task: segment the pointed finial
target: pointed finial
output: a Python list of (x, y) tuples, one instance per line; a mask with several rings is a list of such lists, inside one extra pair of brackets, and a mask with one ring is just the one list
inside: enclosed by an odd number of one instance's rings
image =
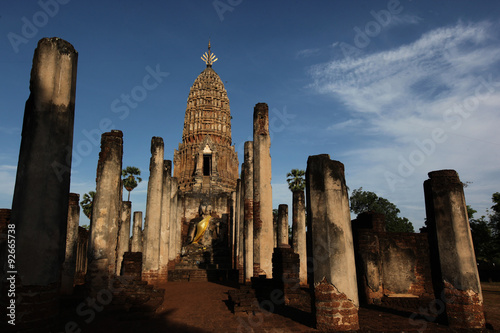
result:
[(208, 46), (208, 52), (205, 52), (201, 58), (205, 63), (206, 63), (207, 67), (211, 67), (214, 62), (218, 60), (215, 55), (211, 51), (211, 44), (209, 39)]

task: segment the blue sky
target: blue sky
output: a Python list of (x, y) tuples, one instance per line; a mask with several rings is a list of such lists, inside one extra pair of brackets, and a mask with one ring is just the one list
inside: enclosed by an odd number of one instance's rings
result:
[[(161, 136), (165, 143), (165, 158), (170, 160), (181, 139), (186, 102), (190, 86), (205, 66), (200, 57), (206, 50), (209, 37), (218, 60), (213, 67), (225, 84), (230, 99), (233, 140), (242, 163), (243, 142), (251, 139), (253, 106), (259, 101), (269, 104), (272, 138), (273, 206), (283, 203), (291, 204), (291, 195), (286, 184), (286, 173), (293, 168), (306, 169), (307, 156), (324, 153), (345, 164), (347, 185), (352, 189), (362, 187), (390, 200), (413, 222), (416, 230), (423, 225), (425, 214), (422, 184), (429, 171), (451, 168), (457, 170), (462, 180), (472, 183), (465, 189), (467, 203), (483, 214), (491, 204), (491, 194), (500, 190), (500, 141), (498, 131), (500, 123), (500, 45), (499, 41), (500, 7), (497, 1), (290, 1), (286, 2), (235, 0), (205, 1), (107, 1), (56, 0), (28, 1), (4, 0), (0, 5), (0, 83), (0, 207), (10, 209), (19, 150), (24, 104), (29, 94), (29, 78), (33, 53), (39, 38), (57, 36), (70, 42), (79, 51), (71, 191), (82, 194), (94, 189), (100, 133), (111, 128), (124, 131), (124, 166), (133, 165), (142, 169), (144, 181), (131, 193), (133, 211), (145, 211), (151, 136)], [(155, 81), (143, 82), (151, 72), (157, 73)], [(88, 223), (82, 213), (81, 224)]]

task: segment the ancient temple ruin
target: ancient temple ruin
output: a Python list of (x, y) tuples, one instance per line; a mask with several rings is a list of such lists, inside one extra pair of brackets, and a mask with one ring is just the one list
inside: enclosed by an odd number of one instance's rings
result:
[(231, 270), (231, 243), (228, 237), (234, 215), (234, 201), (231, 194), (236, 191), (239, 163), (231, 135), (231, 116), (228, 96), (223, 83), (218, 74), (213, 70), (212, 65), (217, 59), (211, 51), (211, 46), (209, 41), (208, 51), (203, 58), (207, 66), (195, 80), (189, 92), (185, 116), (182, 140), (174, 154), (173, 165), (173, 176), (178, 180), (178, 214), (172, 223), (180, 224), (182, 252), (175, 265), (178, 277), (172, 276), (172, 280), (199, 268)]
[[(195, 80), (188, 94), (182, 139), (172, 161), (164, 159), (164, 142), (162, 137), (152, 137), (146, 212), (133, 211), (130, 201), (123, 201), (121, 174), (124, 142), (128, 136), (117, 129), (103, 133), (96, 174), (96, 187), (90, 231), (79, 228), (78, 194), (69, 193), (69, 166), (65, 149), (72, 144), (77, 53), (70, 44), (57, 38), (40, 40), (34, 56), (29, 98), (26, 105), (17, 178), (12, 209), (0, 209), (0, 255), (7, 256), (7, 232), (15, 227), (17, 235), (17, 263), (13, 275), (18, 285), (20, 325), (15, 328), (28, 331), (53, 329), (60, 311), (60, 298), (71, 296), (77, 286), (83, 288), (87, 299), (98, 300), (114, 313), (154, 313), (168, 296), (161, 287), (170, 281), (234, 281), (239, 287), (228, 292), (228, 305), (233, 313), (251, 318), (266, 306), (278, 311), (286, 308), (310, 314), (317, 329), (328, 331), (361, 330), (358, 314), (362, 306), (378, 306), (397, 311), (429, 311), (441, 306), (431, 319), (457, 329), (480, 329), (485, 327), (482, 295), (471, 238), (462, 184), (455, 170), (432, 171), (424, 184), (425, 202), (429, 229), (427, 233), (387, 233), (383, 214), (368, 212), (351, 221), (344, 165), (326, 154), (311, 156), (307, 159), (306, 190), (293, 192), (291, 243), (288, 234), (288, 205), (279, 205), (277, 225), (273, 226), (269, 116), (267, 103), (256, 103), (253, 112), (253, 141), (245, 142), (241, 170), (231, 135), (231, 115), (228, 96), (221, 79), (211, 66), (217, 59), (209, 47), (202, 59), (207, 66)], [(2, 279), (8, 278), (4, 268)]]

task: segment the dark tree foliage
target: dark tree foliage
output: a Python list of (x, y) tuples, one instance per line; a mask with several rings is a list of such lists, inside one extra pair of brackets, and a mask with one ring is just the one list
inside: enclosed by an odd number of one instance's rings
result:
[(96, 191), (89, 191), (89, 193), (85, 193), (80, 203), (81, 206), (84, 214), (91, 220), (92, 218), (93, 202)]
[(500, 193), (496, 192), (492, 196), (493, 205), (488, 213), (489, 222), (486, 217), (482, 216), (478, 219), (473, 218), (476, 211), (469, 206), (467, 208), (476, 259), (481, 265), (500, 265)]
[(379, 213), (385, 214), (386, 222), (386, 230), (389, 232), (415, 232), (412, 223), (407, 218), (398, 216), (400, 210), (392, 203), (386, 199), (378, 196), (374, 192), (364, 191), (360, 188), (353, 191), (350, 200), (350, 208), (353, 213), (358, 214), (365, 212), (372, 211)]

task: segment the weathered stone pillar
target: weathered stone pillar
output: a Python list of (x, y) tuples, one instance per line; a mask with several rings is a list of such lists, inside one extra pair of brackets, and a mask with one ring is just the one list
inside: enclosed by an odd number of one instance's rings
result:
[(240, 207), (241, 203), (241, 199), (242, 185), (241, 179), (237, 179), (236, 191), (232, 193), (232, 197), (234, 204), (233, 212), (234, 218), (231, 231), (231, 251), (232, 269), (239, 269), (238, 266), (239, 265), (238, 258), (239, 253), (238, 252), (238, 224), (242, 219), (238, 214)]
[(264, 103), (257, 103), (254, 109), (253, 125), (254, 171), (254, 200), (253, 204), (254, 214), (253, 219), (254, 231), (254, 274), (259, 275), (267, 275), (268, 279), (272, 277), (272, 256), (274, 243), (273, 234), (272, 190), (271, 185), (271, 166), (269, 125), (268, 106)]
[[(237, 267), (239, 275), (239, 282), (244, 284), (245, 280), (245, 271), (244, 267), (245, 253), (245, 243), (244, 224), (244, 220), (243, 216), (240, 216), (237, 221), (235, 230), (236, 234), (236, 251), (237, 257), (236, 259), (237, 263)], [(237, 179), (237, 192), (241, 202), (241, 195), (242, 183), (241, 179)]]
[(121, 218), (122, 194), (121, 172), (122, 168), (123, 142), (123, 135), (121, 131), (113, 130), (110, 132), (103, 133), (101, 137), (101, 149), (98, 162), (96, 182), (96, 192), (93, 202), (93, 209), (88, 248), (88, 260), (87, 279), (93, 296), (102, 289), (109, 288), (110, 278), (115, 275), (117, 258), (117, 242), (118, 238), (119, 222)]
[(178, 180), (174, 176), (171, 180), (171, 204), (170, 227), (170, 231), (169, 254), (169, 261), (175, 260), (179, 254), (181, 246), (181, 222), (177, 215), (178, 205)]
[(300, 259), (300, 265), (299, 274), (300, 284), (304, 286), (307, 285), (307, 258), (306, 235), (306, 225), (305, 202), (305, 197), (303, 189), (302, 191), (293, 191), (292, 214), (292, 238), (293, 248), (294, 252), (298, 254)]
[(348, 195), (344, 175), (344, 165), (337, 161), (331, 161), (328, 154), (309, 156), (307, 163), (306, 179), (308, 216), (312, 233), (312, 244), (314, 264), (314, 279), (316, 322), (317, 328), (321, 330), (355, 330), (359, 329), (358, 316), (358, 299), (356, 273)]
[(159, 266), (159, 280), (166, 283), (168, 276), (169, 247), (170, 229), (171, 200), (171, 175), (172, 163), (169, 159), (164, 161), (163, 178), (163, 183), (161, 219), (160, 234)]
[(88, 252), (88, 248), (89, 230), (82, 227), (78, 227), (77, 249), (76, 252), (76, 264), (75, 281), (75, 285), (80, 285), (85, 284), (85, 277), (87, 272)]
[(164, 161), (164, 148), (163, 139), (159, 137), (152, 137), (151, 146), (150, 173), (148, 184), (146, 209), (145, 232), (145, 236), (143, 248), (143, 279), (149, 282), (156, 282), (158, 276), (160, 244), (160, 228), (162, 208), (162, 204)]
[(254, 246), (253, 223), (253, 147), (253, 141), (247, 141), (244, 145), (244, 163), (242, 167), (243, 189), (244, 222), (244, 245), (245, 253), (244, 257), (245, 273), (245, 282), (250, 284), (251, 279), (254, 275), (254, 252), (253, 254)]
[(435, 289), (438, 298), (445, 302), (448, 324), (453, 327), (466, 329), (477, 328), (483, 328), (485, 324), (482, 294), (470, 230), (465, 199), (463, 191), (463, 184), (455, 170), (440, 170), (428, 173), (429, 179), (424, 182), (427, 219), (429, 230), (430, 249), (436, 251), (431, 255), (440, 263), (435, 268), (433, 274), (439, 282)]
[(288, 205), (284, 204), (280, 204), (278, 207), (278, 216), (277, 239), (277, 247), (291, 247), (289, 246), (288, 233)]
[(141, 252), (143, 251), (142, 232), (142, 212), (138, 211), (135, 211), (133, 217), (133, 232), (132, 237), (131, 252)]
[[(67, 224), (73, 137), (77, 60), (78, 54), (70, 43), (58, 38), (44, 38), (39, 41), (34, 54), (30, 82), (30, 95), (26, 103), (16, 181), (12, 206), (12, 222), (15, 226), (16, 242), (16, 266), (8, 271), (17, 271), (17, 282), (22, 284), (17, 290), (16, 299), (23, 300), (16, 310), (18, 328), (23, 324), (36, 326), (41, 329), (45, 323), (53, 319), (59, 313), (57, 307), (61, 268), (64, 258), (65, 244)], [(43, 300), (38, 300), (38, 295), (41, 291), (45, 293)]]
[(79, 216), (80, 212), (79, 199), (79, 194), (74, 193), (70, 193), (69, 200), (69, 204), (67, 224), (66, 244), (65, 251), (65, 260), (63, 266), (61, 277), (61, 285), (60, 292), (64, 295), (70, 295), (73, 293), (73, 289), (76, 265), (76, 255), (78, 236)]
[(121, 275), (121, 269), (123, 260), (123, 256), (125, 252), (129, 252), (130, 229), (131, 219), (131, 201), (122, 201), (121, 216), (119, 232), (118, 248), (117, 259), (117, 263), (116, 276)]

